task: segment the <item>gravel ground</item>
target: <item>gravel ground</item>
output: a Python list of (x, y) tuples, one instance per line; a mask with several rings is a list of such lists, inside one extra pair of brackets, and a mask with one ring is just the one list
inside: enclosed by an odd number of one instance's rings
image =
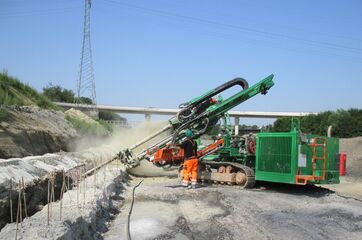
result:
[[(131, 235), (133, 240), (140, 239), (288, 239), (361, 239), (362, 233), (362, 201), (342, 197), (326, 189), (317, 187), (306, 187), (278, 184), (268, 184), (249, 190), (244, 190), (231, 186), (213, 186), (201, 187), (195, 190), (189, 190), (179, 187), (178, 179), (162, 177), (163, 178), (146, 178), (136, 191), (136, 197), (131, 219)], [(112, 223), (108, 231), (103, 235), (104, 239), (126, 239), (126, 220), (131, 201), (130, 188), (124, 193), (125, 202), (120, 208), (120, 213)], [(139, 182), (141, 178), (136, 178), (131, 182), (132, 186)]]

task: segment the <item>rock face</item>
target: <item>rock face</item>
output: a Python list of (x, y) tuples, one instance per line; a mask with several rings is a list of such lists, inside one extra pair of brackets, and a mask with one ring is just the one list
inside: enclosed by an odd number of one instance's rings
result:
[(347, 155), (347, 169), (346, 176), (349, 180), (356, 181), (362, 181), (362, 137), (354, 137), (356, 138), (352, 138), (340, 139), (340, 152), (345, 152)]
[(46, 110), (35, 107), (4, 107), (7, 113), (5, 119), (0, 124), (0, 158), (4, 159), (16, 157), (22, 157), (34, 155), (40, 155), (51, 152), (66, 151), (70, 142), (77, 137), (77, 131), (66, 121), (64, 114), (60, 111)]

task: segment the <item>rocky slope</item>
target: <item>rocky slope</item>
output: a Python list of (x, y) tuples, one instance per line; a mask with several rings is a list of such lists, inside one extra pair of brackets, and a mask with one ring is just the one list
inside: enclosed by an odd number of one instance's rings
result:
[(70, 142), (77, 137), (77, 132), (65, 118), (64, 113), (60, 111), (39, 109), (38, 107), (19, 107), (13, 106), (11, 107), (2, 107), (6, 114), (0, 123), (0, 158), (5, 159), (13, 157), (23, 157), (33, 155), (40, 155), (53, 152), (66, 151)]

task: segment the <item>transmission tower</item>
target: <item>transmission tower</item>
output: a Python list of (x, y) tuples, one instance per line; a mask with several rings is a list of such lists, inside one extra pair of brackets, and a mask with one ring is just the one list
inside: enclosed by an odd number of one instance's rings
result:
[(91, 44), (90, 24), (90, 20), (91, 0), (85, 0), (84, 17), (83, 39), (82, 44), (80, 63), (79, 75), (77, 81), (77, 91), (76, 93), (77, 97), (74, 103), (79, 104), (84, 103), (81, 97), (85, 97), (91, 99), (93, 104), (89, 106), (89, 113), (94, 117), (98, 117), (98, 111), (96, 107), (96, 93), (94, 75)]

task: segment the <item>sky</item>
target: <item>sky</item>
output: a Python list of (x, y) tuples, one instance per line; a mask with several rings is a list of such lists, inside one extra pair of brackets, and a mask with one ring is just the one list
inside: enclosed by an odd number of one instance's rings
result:
[[(314, 0), (295, 1), (281, 0), (269, 1), (255, 0), (251, 1), (235, 0), (93, 0), (91, 11), (91, 37), (97, 98), (99, 104), (172, 108), (236, 77), (244, 77), (251, 85), (273, 73), (275, 85), (266, 96), (259, 95), (238, 106), (233, 110), (248, 111), (281, 111), (314, 112), (362, 107), (362, 1)], [(40, 91), (50, 83), (75, 91), (79, 68), (83, 28), (84, 0), (0, 0), (0, 71), (5, 71)]]

